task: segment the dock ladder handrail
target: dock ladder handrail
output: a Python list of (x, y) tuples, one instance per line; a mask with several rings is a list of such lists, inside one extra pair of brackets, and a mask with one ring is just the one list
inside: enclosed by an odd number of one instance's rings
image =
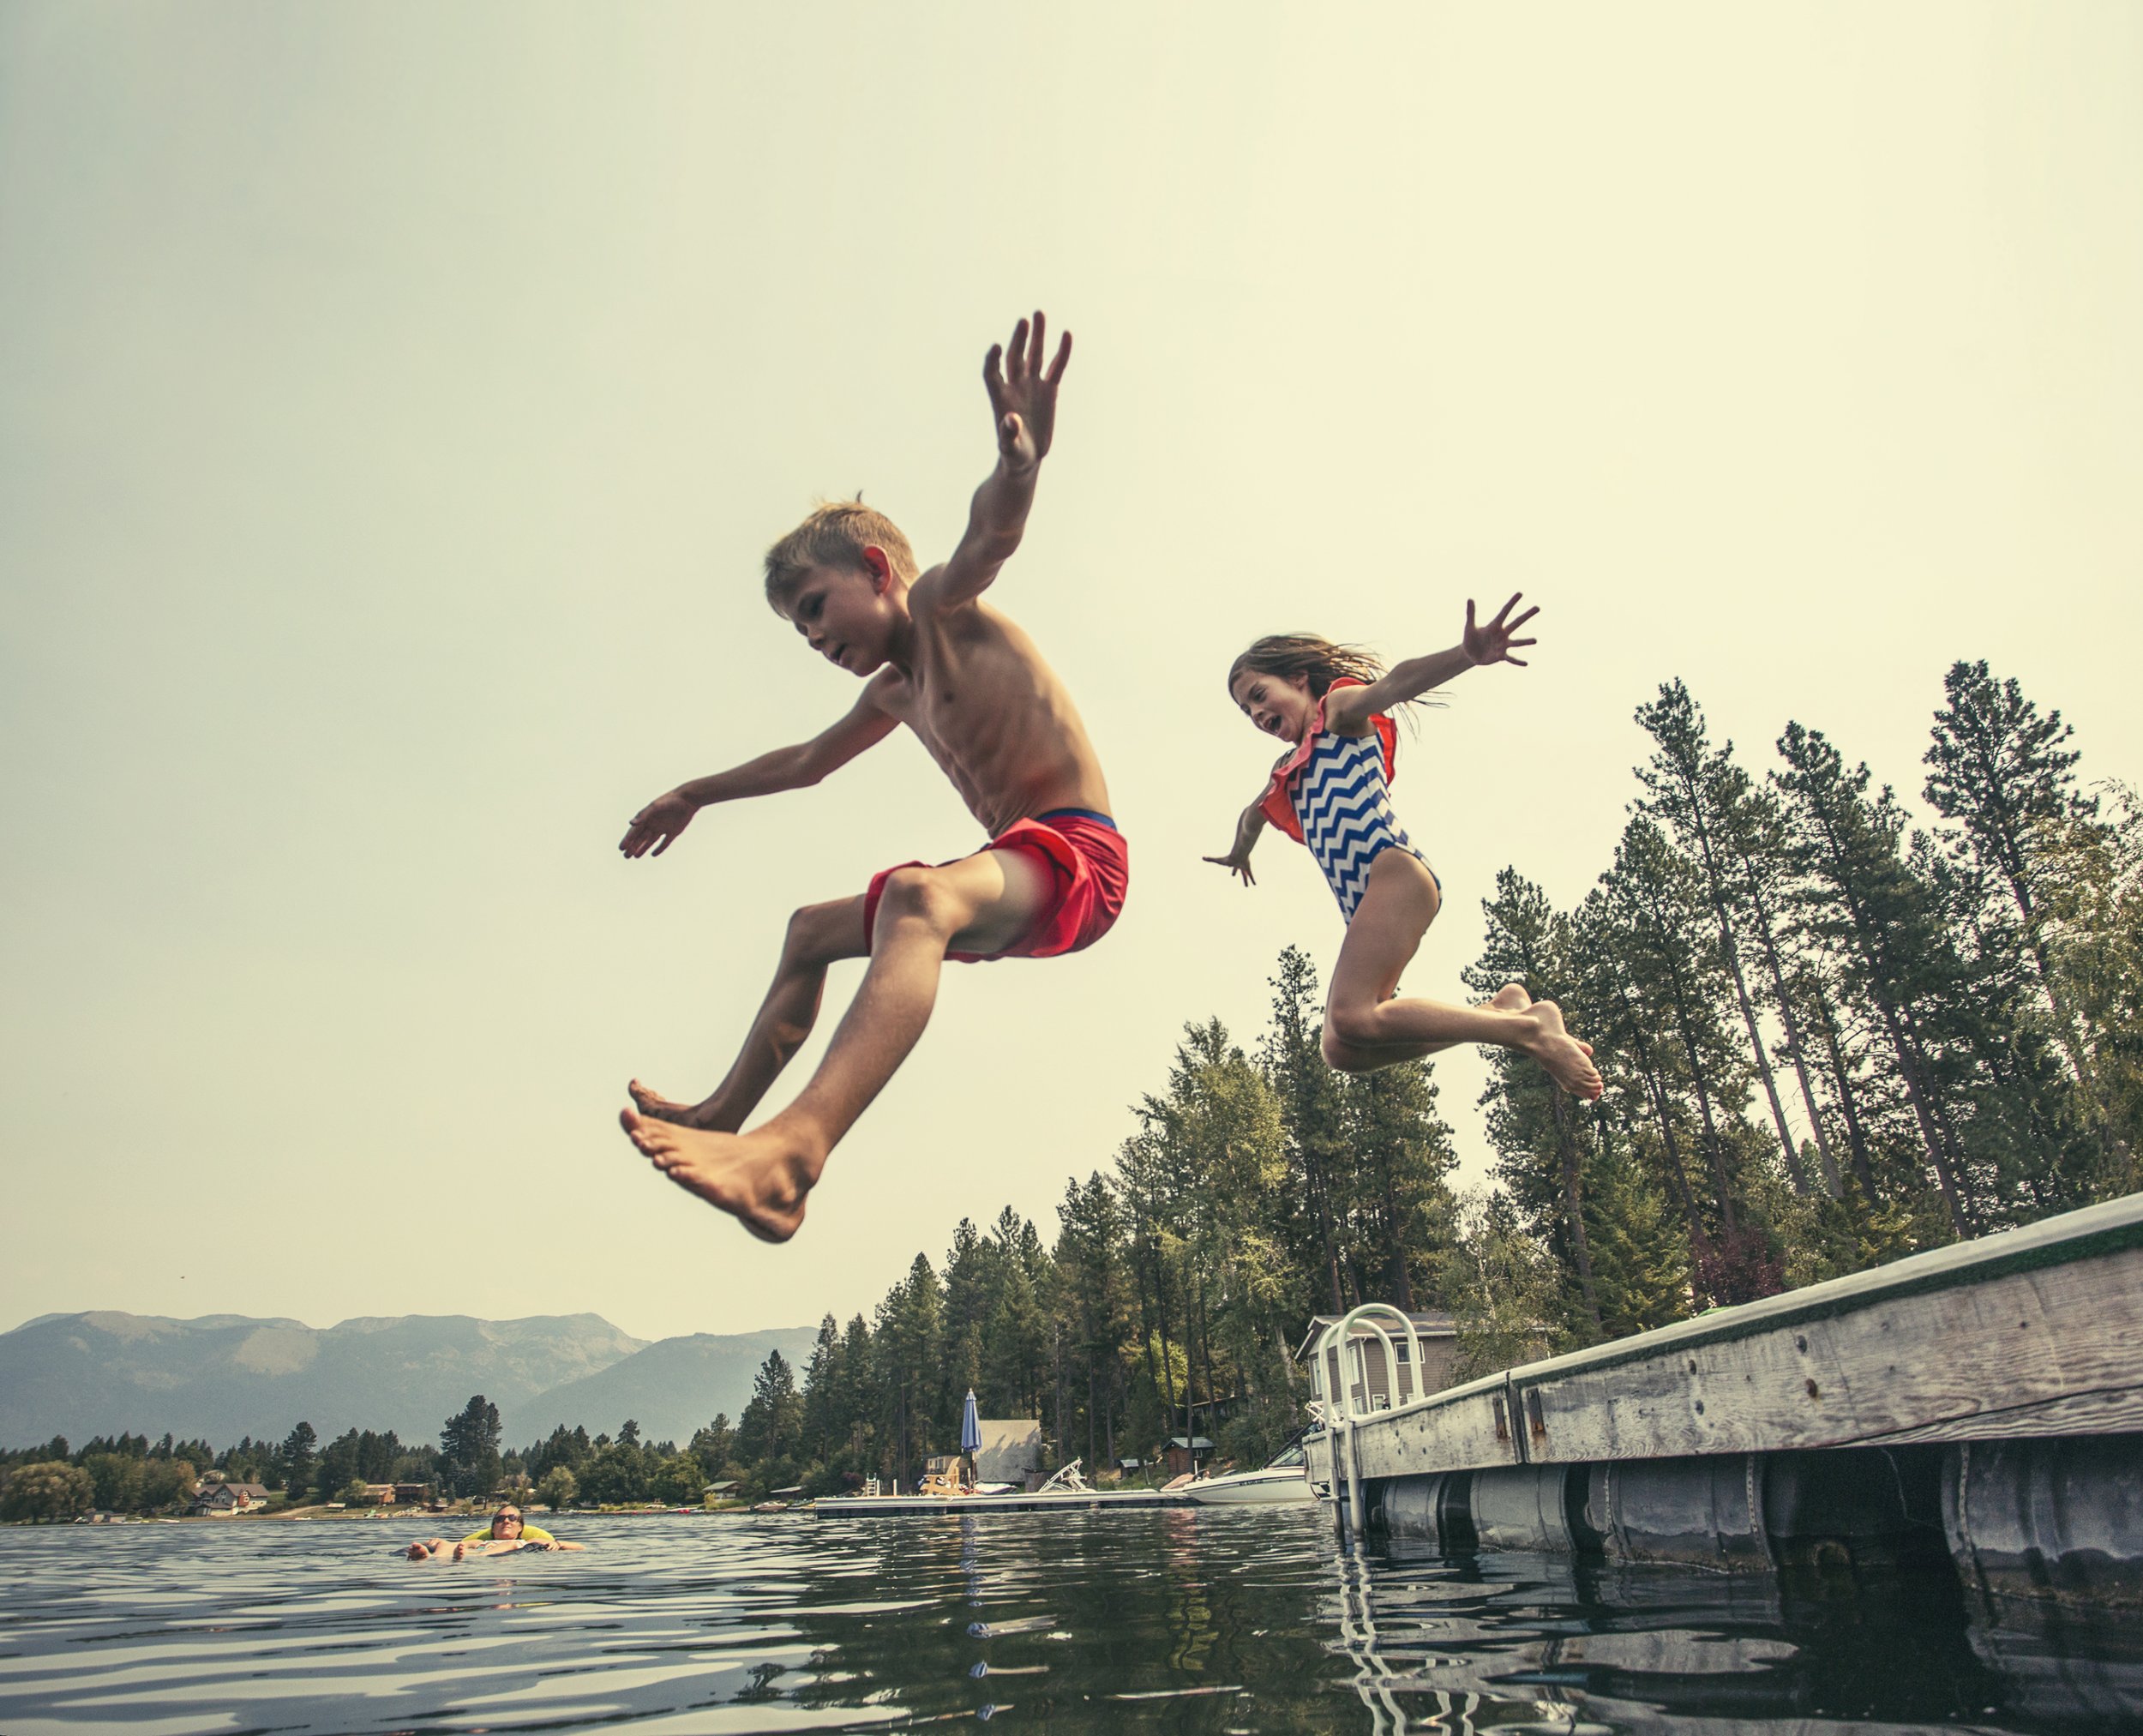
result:
[[(1397, 1409), (1426, 1397), (1419, 1336), (1410, 1315), (1391, 1304), (1375, 1302), (1359, 1305), (1330, 1326), (1318, 1338), (1312, 1369), (1312, 1391), (1322, 1403), (1332, 1455), (1332, 1499), (1347, 1529), (1358, 1537), (1364, 1529), (1365, 1513), (1354, 1441), (1354, 1412), (1349, 1397), (1354, 1383), (1348, 1357), (1359, 1367), (1365, 1413), (1374, 1409), (1366, 1354), (1372, 1337), (1383, 1349), (1389, 1390), (1388, 1409)], [(1399, 1370), (1402, 1365), (1392, 1337), (1379, 1320), (1380, 1316), (1396, 1320), (1404, 1331), (1408, 1351), (1407, 1363), (1414, 1390), (1410, 1397), (1401, 1398)], [(1328, 1369), (1333, 1349), (1338, 1350), (1337, 1391), (1330, 1391)], [(1357, 1324), (1367, 1330), (1365, 1336), (1356, 1337)]]

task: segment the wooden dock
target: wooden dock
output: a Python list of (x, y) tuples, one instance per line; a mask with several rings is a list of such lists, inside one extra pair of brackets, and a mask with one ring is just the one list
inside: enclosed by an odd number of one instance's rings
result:
[(1423, 1360), (1397, 1310), (1367, 1308), (1329, 1330), (1317, 1353), (1315, 1379), (1330, 1427), (1307, 1442), (1312, 1481), (1330, 1488), (1345, 1525), (1497, 1547), (1585, 1551), (1744, 1570), (1780, 1565), (1801, 1541), (1872, 1554), (1939, 1519), (1954, 1559), (1987, 1588), (2046, 1578), (2045, 1563), (2074, 1563), (2085, 1601), (2143, 1602), (2143, 1195), (2136, 1195), (1427, 1394), (1411, 1378)]
[(885, 1517), (912, 1514), (1055, 1511), (1138, 1507), (1179, 1507), (1196, 1505), (1187, 1495), (1173, 1492), (1136, 1490), (1066, 1492), (945, 1497), (893, 1496), (821, 1498), (804, 1509), (815, 1516), (834, 1517)]
[[(2143, 1430), (2143, 1195), (2137, 1195), (1515, 1369), (1353, 1418), (1361, 1475), (1374, 1478), (1487, 1467), (1936, 1441), (2014, 1439)], [(1329, 1435), (1312, 1468), (1318, 1481), (1330, 1481)]]

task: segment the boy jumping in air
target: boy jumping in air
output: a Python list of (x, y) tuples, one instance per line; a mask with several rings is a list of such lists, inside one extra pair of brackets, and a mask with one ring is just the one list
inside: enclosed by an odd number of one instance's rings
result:
[[(627, 859), (663, 852), (704, 806), (811, 785), (904, 724), (915, 732), (982, 827), (989, 841), (973, 855), (939, 866), (909, 863), (877, 874), (866, 891), (793, 914), (773, 982), (728, 1075), (699, 1103), (669, 1101), (634, 1081), (621, 1121), (635, 1146), (671, 1180), (777, 1243), (794, 1234), (829, 1154), (904, 1060), (929, 1020), (943, 961), (1055, 956), (1091, 946), (1120, 915), (1128, 879), (1127, 850), (1110, 816), (1107, 784), (1070, 694), (1025, 634), (981, 598), (1021, 542), (1072, 344), (1067, 333), (1045, 369), (1044, 319), (1017, 322), (1008, 351), (991, 346), (983, 373), (996, 423), (999, 463), (974, 496), (969, 526), (948, 562), (920, 574), (906, 538), (885, 517), (854, 502), (823, 506), (767, 552), (767, 598), (819, 653), (867, 683), (850, 712), (813, 739), (676, 787), (636, 814), (620, 848)], [(813, 1030), (831, 963), (867, 955), (871, 963), (818, 1071), (790, 1105), (747, 1133), (743, 1123)]]

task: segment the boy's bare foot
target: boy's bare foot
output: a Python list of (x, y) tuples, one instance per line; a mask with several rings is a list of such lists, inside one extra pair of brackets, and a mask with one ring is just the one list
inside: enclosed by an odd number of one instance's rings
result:
[(1522, 1046), (1540, 1061), (1558, 1084), (1568, 1093), (1589, 1101), (1600, 1097), (1605, 1084), (1591, 1060), (1592, 1048), (1568, 1035), (1558, 1006), (1550, 1000), (1533, 1002), (1526, 1012), (1538, 1024), (1538, 1036)]
[(1504, 985), (1485, 1005), (1492, 1009), (1510, 1012), (1524, 1012), (1533, 1004), (1528, 993), (1522, 983), (1512, 982)]
[(675, 1183), (738, 1218), (755, 1236), (777, 1244), (790, 1239), (802, 1222), (806, 1196), (817, 1178), (809, 1155), (790, 1140), (764, 1127), (749, 1135), (706, 1131), (646, 1116), (627, 1108), (621, 1113), (621, 1123), (636, 1147)]
[(686, 1126), (714, 1131), (734, 1132), (735, 1128), (721, 1126), (719, 1113), (713, 1106), (711, 1099), (700, 1103), (687, 1103), (666, 1098), (635, 1080), (628, 1081), (627, 1091), (642, 1114), (650, 1117)]

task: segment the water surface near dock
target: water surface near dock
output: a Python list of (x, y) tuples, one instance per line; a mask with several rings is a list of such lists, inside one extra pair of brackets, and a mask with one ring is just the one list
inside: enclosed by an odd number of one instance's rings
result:
[(590, 1552), (455, 1566), (406, 1565), (389, 1553), (410, 1526), (367, 1522), (0, 1529), (0, 1730), (11, 1736), (93, 1731), (375, 1733), (625, 1729), (651, 1733), (879, 1727), (978, 1720), (1046, 1731), (1758, 1731), (2134, 1728), (2143, 1717), (2143, 1649), (2136, 1625), (1994, 1627), (1941, 1580), (1797, 1594), (1780, 1582), (1598, 1569), (1535, 1556), (1341, 1555), (1323, 1508), (917, 1517), (861, 1526), (794, 1515), (561, 1521)]

